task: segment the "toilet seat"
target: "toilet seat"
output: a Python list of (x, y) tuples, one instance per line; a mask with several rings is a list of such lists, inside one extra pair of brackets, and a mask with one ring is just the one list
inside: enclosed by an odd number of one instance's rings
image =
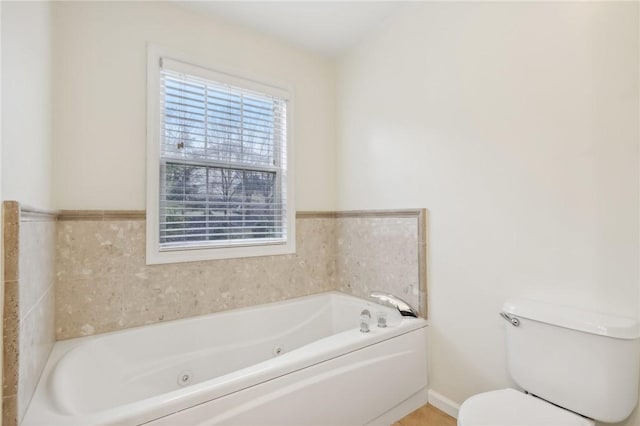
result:
[(458, 416), (458, 426), (595, 426), (593, 421), (528, 394), (512, 389), (503, 389), (475, 395), (465, 401), (460, 408)]

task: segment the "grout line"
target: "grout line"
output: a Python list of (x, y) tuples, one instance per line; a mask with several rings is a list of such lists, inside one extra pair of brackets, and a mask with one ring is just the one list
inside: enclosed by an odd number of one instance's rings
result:
[[(419, 217), (422, 213), (422, 209), (397, 209), (393, 210), (363, 210), (341, 211), (296, 211), (296, 218), (300, 219), (313, 218), (338, 218), (361, 217)], [(62, 210), (57, 213), (57, 219), (60, 221), (68, 221), (91, 220), (99, 221), (110, 220), (142, 220), (146, 218), (146, 212), (143, 210)]]
[(41, 302), (42, 302), (49, 292), (53, 290), (54, 284), (50, 284), (43, 293), (37, 300), (27, 311), (24, 315), (25, 316), (20, 316), (19, 322), (21, 323), (32, 313), (35, 308), (39, 306)]

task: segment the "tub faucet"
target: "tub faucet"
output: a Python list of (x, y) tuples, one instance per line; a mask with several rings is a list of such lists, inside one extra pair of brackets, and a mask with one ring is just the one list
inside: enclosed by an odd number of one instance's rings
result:
[(411, 317), (417, 318), (419, 316), (418, 312), (407, 303), (407, 302), (396, 296), (388, 293), (378, 291), (374, 291), (370, 293), (370, 297), (385, 305), (389, 305), (396, 308), (402, 316)]
[(366, 309), (362, 310), (362, 311), (360, 315), (360, 331), (363, 333), (367, 333), (370, 331), (370, 327), (371, 315), (369, 310)]

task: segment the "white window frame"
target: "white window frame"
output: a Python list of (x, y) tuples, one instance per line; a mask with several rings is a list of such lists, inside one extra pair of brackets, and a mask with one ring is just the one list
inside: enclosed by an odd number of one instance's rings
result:
[[(264, 78), (223, 68), (208, 61), (149, 44), (148, 48), (147, 69), (147, 153), (146, 186), (146, 264), (159, 264), (235, 258), (295, 254), (295, 207), (293, 131), (293, 91), (291, 86), (272, 82)], [(286, 176), (287, 215), (286, 222), (287, 229), (285, 242), (271, 243), (265, 242), (253, 243), (241, 242), (236, 246), (206, 246), (162, 248), (160, 244), (160, 229), (159, 225), (160, 207), (159, 199), (160, 193), (160, 130), (161, 116), (160, 93), (160, 81), (161, 57), (182, 63), (189, 74), (251, 90), (255, 90), (276, 96), (287, 101)]]

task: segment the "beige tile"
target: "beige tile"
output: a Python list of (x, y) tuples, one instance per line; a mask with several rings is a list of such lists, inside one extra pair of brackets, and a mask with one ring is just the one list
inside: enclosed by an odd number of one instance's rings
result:
[(88, 279), (70, 280), (58, 280), (55, 287), (56, 339), (63, 339), (111, 331), (122, 328), (122, 290), (123, 284), (121, 280), (107, 276)]
[(111, 244), (111, 250), (108, 259), (113, 269), (120, 274), (134, 274), (146, 268), (146, 226), (144, 220), (106, 220), (102, 232)]
[(95, 221), (112, 220), (144, 220), (146, 216), (146, 211), (142, 210), (63, 210), (59, 212), (58, 219), (60, 221), (84, 221), (91, 220)]
[(17, 202), (13, 201), (5, 201), (3, 204), (3, 239), (4, 261), (4, 281), (17, 281), (19, 270), (18, 256), (19, 240), (19, 206)]
[[(290, 255), (146, 266), (145, 261), (145, 221), (139, 220), (67, 221), (58, 223), (57, 242), (58, 249), (56, 298), (57, 336), (61, 339), (137, 326), (275, 301), (337, 289), (364, 296), (372, 289), (386, 290), (406, 298), (415, 305), (418, 292), (417, 243), (416, 217), (382, 218), (373, 216), (337, 218), (325, 215), (300, 217), (296, 222), (297, 238), (297, 254)], [(344, 260), (337, 260), (337, 256), (344, 256)]]
[(140, 275), (132, 279), (127, 279), (123, 284), (123, 322), (122, 327), (132, 327), (207, 313), (203, 307), (206, 301), (205, 293), (208, 289), (201, 278), (198, 270), (192, 265), (187, 268), (180, 268), (173, 265), (161, 265), (147, 268), (143, 279)]
[(20, 317), (24, 318), (27, 314), (52, 286), (54, 282), (55, 272), (56, 221), (34, 221), (32, 222), (22, 222), (19, 229), (20, 241), (19, 261), (20, 279)]
[[(331, 218), (298, 219), (297, 232), (298, 254), (149, 266), (145, 264), (145, 236), (144, 221), (72, 221), (58, 223), (58, 277), (56, 290), (57, 336), (61, 339), (137, 326), (259, 304), (335, 289), (335, 223)], [(115, 308), (121, 302), (121, 311)]]
[(111, 228), (108, 221), (70, 221), (68, 222), (58, 222), (56, 253), (56, 274), (58, 279), (66, 279), (71, 280), (88, 279), (94, 277), (102, 277), (123, 272), (115, 267), (115, 259), (121, 256), (126, 256), (121, 247), (114, 243), (120, 230)]
[(18, 400), (18, 420), (22, 419), (34, 392), (51, 350), (55, 341), (54, 318), (54, 292), (52, 287), (21, 322), (20, 327), (20, 345)]
[(17, 394), (18, 386), (19, 352), (19, 324), (18, 281), (11, 281), (4, 284), (4, 310), (3, 333), (3, 396), (12, 396)]
[(17, 415), (18, 411), (17, 404), (17, 398), (14, 394), (14, 396), (3, 397), (2, 404), (3, 404), (2, 415), (2, 426), (18, 426), (18, 419)]
[(350, 217), (337, 219), (337, 245), (336, 249), (338, 289), (361, 297), (367, 297), (372, 290), (379, 290), (394, 294), (404, 299), (417, 309), (420, 305), (418, 246), (419, 239), (417, 218), (403, 218)]
[(9, 416), (12, 423), (18, 422), (24, 413), (54, 341), (53, 325), (54, 321), (53, 287), (55, 262), (56, 223), (51, 216), (42, 217), (37, 220), (20, 221), (20, 208), (16, 202), (5, 202), (4, 226), (5, 258), (5, 277), (13, 277), (15, 280), (5, 282), (3, 361), (4, 373), (3, 381), (4, 405), (10, 410), (5, 413), (5, 421)]

